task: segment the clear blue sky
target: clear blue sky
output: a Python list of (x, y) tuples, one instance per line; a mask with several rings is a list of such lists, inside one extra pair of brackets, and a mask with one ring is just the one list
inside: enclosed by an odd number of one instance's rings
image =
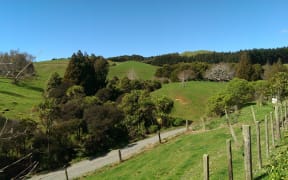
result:
[(37, 61), (70, 56), (79, 49), (89, 54), (93, 53), (107, 57), (129, 54), (139, 54), (145, 56), (157, 55), (167, 53), (200, 50), (231, 51), (254, 48), (272, 48), (288, 46), (288, 1), (282, 0), (169, 0), (1, 0), (0, 8), (0, 52), (7, 52), (12, 49), (17, 49), (23, 52), (27, 52), (35, 56)]

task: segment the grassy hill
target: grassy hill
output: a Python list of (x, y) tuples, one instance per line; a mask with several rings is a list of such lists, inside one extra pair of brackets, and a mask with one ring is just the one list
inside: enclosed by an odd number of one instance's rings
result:
[(16, 85), (12, 83), (12, 80), (8, 79), (0, 79), (0, 100), (1, 98), (0, 107), (0, 112), (4, 115), (10, 118), (18, 118), (16, 119), (25, 118), (30, 118), (37, 119), (38, 115), (34, 108), (42, 101), (42, 93), (45, 87), (47, 81), (50, 76), (53, 72), (57, 72), (62, 75), (63, 75), (67, 65), (68, 61), (63, 60), (59, 61), (58, 59), (54, 61), (40, 62), (34, 63), (35, 68), (37, 73), (36, 77), (22, 81)]
[(199, 54), (206, 54), (213, 53), (213, 51), (203, 50), (199, 50), (197, 51), (186, 51), (180, 54), (182, 56), (190, 57), (195, 56)]
[(174, 107), (171, 115), (175, 117), (179, 117), (190, 120), (197, 121), (205, 115), (207, 101), (209, 97), (225, 87), (225, 83), (210, 82), (200, 81), (192, 81), (186, 83), (184, 88), (181, 83), (172, 83), (163, 85), (162, 88), (152, 93), (152, 95), (158, 96), (165, 95), (171, 98), (174, 102)]
[[(226, 151), (226, 139), (232, 139), (228, 128), (225, 124), (225, 119), (221, 119), (218, 119), (222, 125), (212, 130), (193, 132), (189, 132), (179, 137), (158, 146), (152, 149), (148, 149), (140, 155), (136, 156), (129, 160), (115, 166), (106, 167), (82, 179), (92, 180), (103, 179), (122, 179), (124, 180), (135, 179), (203, 179), (202, 171), (202, 158), (203, 154), (209, 154), (210, 160), (210, 171), (211, 179), (228, 179)], [(250, 107), (246, 107), (240, 111), (240, 116), (238, 120), (234, 125), (234, 129), (236, 133), (239, 143), (242, 144), (242, 133), (240, 128), (242, 124), (251, 124), (252, 140), (252, 146), (254, 177), (258, 177), (264, 173), (261, 171), (257, 170), (257, 164), (255, 128), (252, 118)], [(245, 179), (243, 152), (242, 145), (237, 146), (232, 142), (232, 148), (234, 179)], [(261, 108), (254, 106), (257, 120), (263, 120), (264, 116), (274, 109), (269, 105)], [(261, 135), (262, 147), (262, 156), (264, 165), (268, 163), (268, 159), (265, 157), (264, 130), (264, 123), (261, 123), (262, 137)]]
[[(42, 94), (47, 82), (47, 81), (52, 73), (57, 72), (62, 76), (64, 75), (67, 66), (69, 62), (68, 60), (55, 60), (51, 61), (47, 61), (39, 62), (34, 63), (35, 68), (36, 72), (36, 77), (22, 81), (17, 85), (13, 84), (11, 80), (4, 78), (0, 79), (0, 112), (4, 115), (10, 118), (30, 118), (37, 119), (38, 115), (35, 110), (35, 108), (42, 100)], [(111, 66), (109, 72), (108, 78), (115, 76), (123, 77), (127, 75), (130, 70), (133, 69), (137, 77), (141, 79), (153, 79), (153, 77), (157, 67), (142, 63), (138, 62), (130, 61), (129, 62), (117, 63), (116, 66)]]
[(144, 80), (149, 80), (153, 79), (155, 73), (157, 68), (158, 67), (147, 64), (139, 62), (133, 61), (126, 61), (128, 62), (116, 63), (115, 62), (115, 66), (110, 66), (109, 75), (108, 73), (108, 78), (112, 78), (115, 76), (121, 78), (125, 76), (128, 76), (129, 72), (131, 74), (133, 74), (138, 78)]

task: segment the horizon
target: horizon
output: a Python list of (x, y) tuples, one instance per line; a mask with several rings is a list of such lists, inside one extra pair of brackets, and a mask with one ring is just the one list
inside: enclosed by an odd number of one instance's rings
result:
[(214, 1), (204, 0), (206, 1), (172, 0), (167, 1), (161, 0), (156, 1), (149, 0), (136, 2), (131, 0), (124, 0), (120, 2), (115, 0), (108, 0), (104, 2), (96, 2), (91, 0), (79, 1), (57, 0), (44, 1), (30, 0), (26, 1), (17, 0), (13, 1), (2, 1), (2, 10), (0, 14), (3, 26), (0, 31), (0, 52), (8, 52), (15, 49), (21, 52), (26, 52), (36, 57), (35, 61), (50, 60), (54, 58), (67, 58), (79, 50), (92, 54), (99, 55), (106, 58), (111, 57), (136, 54), (147, 57), (171, 53), (179, 53), (190, 51), (206, 50), (220, 52), (236, 52), (241, 50), (258, 49), (273, 49), (287, 46), (288, 38), (288, 26), (286, 8), (287, 2), (283, 0), (272, 2), (256, 0), (252, 2), (247, 0), (239, 2), (232, 2), (228, 0)]

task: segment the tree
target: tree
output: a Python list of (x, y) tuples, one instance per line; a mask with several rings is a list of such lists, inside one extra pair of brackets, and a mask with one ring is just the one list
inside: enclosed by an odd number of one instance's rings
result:
[(84, 111), (84, 119), (87, 124), (89, 135), (87, 140), (85, 144), (86, 151), (89, 153), (93, 153), (103, 151), (108, 149), (108, 148), (127, 140), (127, 136), (126, 132), (120, 124), (124, 117), (122, 111), (117, 108), (114, 104), (107, 103), (101, 106), (97, 105), (91, 106)]
[(134, 80), (138, 79), (136, 72), (135, 72), (134, 68), (133, 68), (129, 69), (129, 70), (127, 74), (128, 79), (130, 80)]
[(223, 115), (225, 109), (233, 109), (232, 107), (236, 105), (237, 109), (247, 103), (251, 100), (252, 100), (254, 92), (253, 87), (246, 80), (237, 78), (235, 78), (229, 82), (224, 90), (217, 94), (209, 98), (208, 109), (209, 113), (212, 114), (219, 115)]
[(235, 73), (233, 69), (230, 64), (224, 63), (220, 63), (218, 64), (212, 65), (211, 69), (207, 70), (204, 77), (209, 80), (216, 81), (228, 81), (232, 79), (233, 78)]
[(257, 100), (257, 103), (261, 106), (262, 106), (265, 99), (268, 95), (270, 90), (269, 88), (269, 84), (268, 81), (264, 80), (259, 80), (254, 82), (253, 81), (253, 86), (255, 93), (254, 95), (256, 100)]
[(287, 95), (288, 91), (288, 73), (284, 72), (278, 72), (271, 78), (270, 78), (269, 82), (272, 93), (275, 96), (280, 100), (285, 96)]
[(183, 86), (185, 86), (185, 81), (186, 81), (190, 78), (191, 78), (192, 75), (193, 77), (193, 72), (194, 71), (190, 70), (186, 69), (188, 70), (183, 70), (179, 72), (177, 76), (180, 81), (181, 79), (182, 85)]
[(271, 66), (268, 62), (264, 67), (264, 72), (263, 79), (268, 80), (277, 73), (280, 72), (288, 72), (288, 71), (287, 67), (282, 64), (281, 58), (279, 58), (277, 62), (272, 64)]
[(148, 92), (139, 90), (134, 90), (130, 93), (125, 95), (122, 99), (121, 104), (120, 102), (119, 107), (125, 114), (125, 118), (123, 122), (129, 133), (129, 136), (133, 138), (141, 136), (144, 136), (148, 130), (148, 127), (153, 124), (157, 124), (155, 113), (155, 105), (151, 99), (151, 98)]
[(248, 54), (248, 53), (243, 52), (245, 53), (243, 53), (241, 54), (239, 63), (238, 64), (236, 68), (236, 77), (247, 80), (251, 80), (251, 76), (253, 73), (253, 69), (250, 58)]
[(108, 64), (106, 60), (105, 60), (101, 57), (97, 57), (94, 55), (89, 56), (86, 54), (84, 54), (80, 51), (78, 51), (77, 54), (73, 54), (70, 60), (64, 76), (64, 80), (70, 82), (74, 85), (78, 85), (83, 86), (85, 94), (88, 95), (93, 95), (100, 89), (106, 86), (106, 77), (108, 73)]

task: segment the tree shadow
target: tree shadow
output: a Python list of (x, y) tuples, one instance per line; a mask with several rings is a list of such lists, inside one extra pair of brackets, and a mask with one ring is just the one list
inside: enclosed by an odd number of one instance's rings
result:
[(29, 85), (25, 83), (20, 83), (22, 84), (15, 84), (19, 87), (21, 87), (26, 89), (35, 91), (39, 92), (43, 92), (45, 90), (43, 88)]
[(22, 95), (17, 93), (6, 91), (0, 90), (0, 93), (12, 96), (17, 97), (26, 97)]

